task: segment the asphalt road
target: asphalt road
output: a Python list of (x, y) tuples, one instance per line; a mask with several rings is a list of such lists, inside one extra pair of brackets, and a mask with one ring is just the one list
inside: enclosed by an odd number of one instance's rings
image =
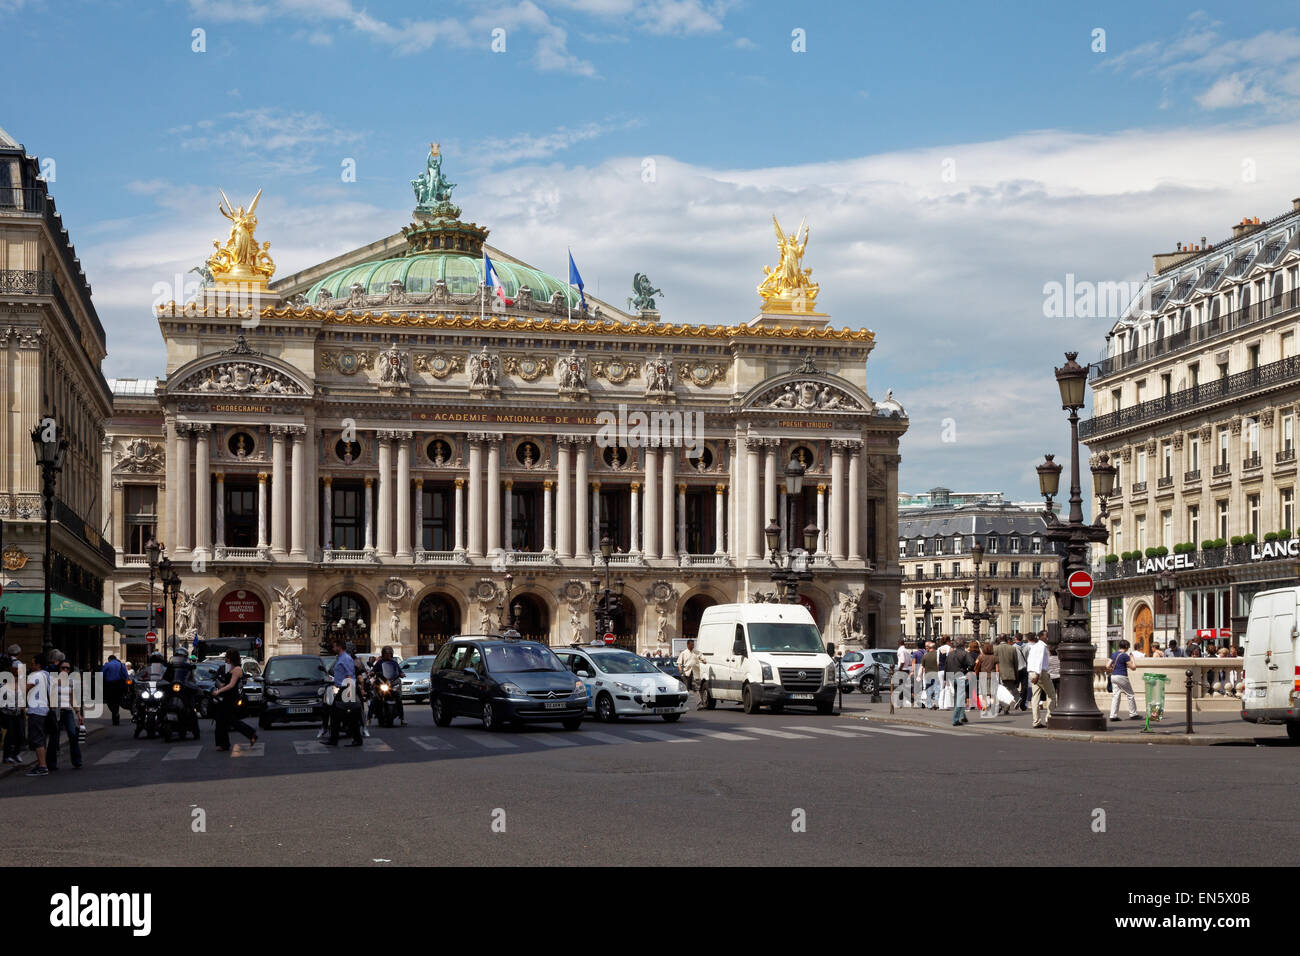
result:
[[(127, 724), (93, 735), (84, 768), (32, 779), (17, 773), (0, 780), (0, 810), (9, 825), (0, 829), (2, 859), (16, 865), (285, 865), (681, 864), (1104, 865), (1200, 865), (1232, 846), (1231, 864), (1294, 865), (1300, 861), (1300, 821), (1294, 811), (1300, 747), (1189, 747), (1095, 744), (983, 735), (977, 730), (930, 730), (797, 712), (745, 716), (737, 707), (690, 713), (674, 725), (655, 720), (489, 734), (467, 719), (440, 730), (424, 706), (409, 708), (410, 726), (377, 730), (361, 749), (319, 747), (314, 726), (264, 731), (255, 750), (217, 753), (207, 721), (198, 745), (133, 739)], [(201, 810), (205, 831), (195, 832), (196, 810)], [(1103, 810), (1105, 832), (1094, 831)]]

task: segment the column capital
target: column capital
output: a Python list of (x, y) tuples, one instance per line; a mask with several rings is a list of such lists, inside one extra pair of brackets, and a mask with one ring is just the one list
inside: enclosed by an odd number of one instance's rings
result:
[(374, 478), (370, 476), (366, 476), (364, 479), (364, 485), (366, 488), (370, 488), (373, 486)]
[(466, 479), (462, 478), (455, 478), (454, 481), (454, 487), (457, 489), (461, 489), (464, 487)]
[(861, 449), (862, 442), (842, 439), (832, 439), (829, 444), (833, 452), (843, 452), (849, 450)]
[(638, 482), (632, 482), (630, 486), (630, 490), (634, 493), (638, 493), (641, 488), (641, 484)]
[(214, 472), (214, 478), (219, 482), (223, 482), (225, 477), (224, 472)]
[(787, 494), (787, 488), (785, 483), (781, 482), (777, 486), (778, 493), (783, 495)]
[(265, 483), (268, 478), (268, 474), (265, 472), (257, 472), (257, 478), (260, 483)]
[(816, 487), (816, 490), (819, 495), (824, 495), (827, 490), (829, 486), (823, 483), (819, 483)]
[(305, 425), (288, 425), (283, 427), (285, 427), (286, 433), (292, 436), (296, 441), (300, 441), (304, 440), (307, 433), (307, 429)]
[(686, 482), (679, 482), (676, 486), (677, 492), (680, 494), (684, 494), (687, 488)]
[(398, 434), (396, 431), (387, 429), (376, 430), (376, 439), (382, 443), (390, 443), (396, 438)]
[(596, 491), (599, 491), (601, 487), (601, 483), (599, 480), (595, 480), (589, 482), (591, 488)]
[(183, 428), (188, 431), (198, 435), (210, 433), (213, 426), (209, 423), (190, 423)]
[(593, 436), (587, 435), (574, 435), (570, 437), (571, 443), (575, 445), (586, 445), (591, 444), (593, 440)]
[(413, 430), (394, 430), (392, 433), (394, 439), (400, 441), (408, 441), (412, 439), (414, 435)]
[(725, 484), (720, 483), (715, 485), (715, 492), (717, 495), (721, 495), (725, 493), (727, 488)]
[(290, 434), (290, 426), (284, 425), (270, 425), (269, 431), (273, 439), (277, 441), (283, 441), (285, 436)]
[(512, 490), (514, 484), (513, 479), (508, 478), (503, 480), (504, 487), (508, 490)]
[(424, 482), (424, 478), (415, 478), (413, 481), (414, 486), (418, 489), (422, 489)]
[(482, 432), (466, 432), (465, 436), (468, 442), (472, 444), (480, 444), (484, 442), (487, 436)]
[(503, 433), (498, 432), (496, 433), (483, 433), (483, 439), (488, 442), (495, 443), (500, 443), (504, 437)]
[(544, 490), (549, 491), (554, 487), (554, 481), (550, 480), (544, 480), (543, 484)]
[(758, 453), (765, 445), (766, 439), (755, 437), (748, 437), (743, 439), (747, 451), (753, 453)]
[(332, 475), (322, 475), (322, 481), (325, 486), (329, 488), (332, 484)]

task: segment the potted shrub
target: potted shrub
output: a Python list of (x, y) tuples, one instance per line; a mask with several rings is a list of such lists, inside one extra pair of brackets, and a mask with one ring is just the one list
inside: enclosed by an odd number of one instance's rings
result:
[(1277, 532), (1269, 532), (1265, 534), (1264, 539), (1266, 543), (1271, 543), (1276, 541), (1280, 538)]
[(1229, 543), (1234, 547), (1236, 547), (1244, 543), (1244, 538), (1240, 535), (1233, 535), (1230, 539)]
[(1248, 533), (1242, 536), (1242, 544), (1249, 545), (1257, 544), (1257, 536), (1253, 533)]
[(1278, 540), (1288, 540), (1292, 535), (1291, 530), (1285, 528), (1278, 531)]
[(1104, 560), (1107, 565), (1113, 565), (1119, 562), (1120, 558), (1118, 554), (1112, 553), (1106, 554)]

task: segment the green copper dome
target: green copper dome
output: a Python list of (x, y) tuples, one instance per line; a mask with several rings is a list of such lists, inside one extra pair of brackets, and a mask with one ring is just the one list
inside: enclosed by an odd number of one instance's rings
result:
[[(455, 295), (474, 294), (483, 280), (483, 262), (482, 257), (451, 252), (438, 252), (370, 262), (336, 271), (311, 287), (307, 294), (308, 301), (314, 304), (320, 291), (324, 289), (334, 298), (347, 298), (353, 285), (360, 283), (367, 294), (384, 294), (393, 280), (401, 281), (408, 294), (432, 293), (436, 280), (444, 280), (449, 293)], [(556, 291), (564, 293), (570, 305), (577, 307), (580, 301), (577, 291), (555, 277), (515, 263), (493, 259), (493, 266), (508, 296), (515, 297), (522, 286), (530, 287), (534, 301), (548, 301)]]

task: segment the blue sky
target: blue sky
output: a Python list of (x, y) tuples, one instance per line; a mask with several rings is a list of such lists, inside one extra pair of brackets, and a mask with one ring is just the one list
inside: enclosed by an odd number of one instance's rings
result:
[[(161, 343), (149, 311), (156, 286), (202, 260), (223, 228), (215, 207), (219, 185), (238, 203), (264, 187), (259, 229), (285, 274), (393, 232), (409, 218), (410, 185), (431, 139), (440, 140), (465, 215), (492, 228), (491, 242), (542, 268), (559, 273), (570, 245), (590, 287), (620, 302), (637, 270), (667, 292), (661, 305), (669, 321), (746, 321), (757, 308), (753, 288), (773, 254), (770, 215), (812, 223), (807, 259), (836, 323), (875, 329), (879, 344), (868, 365), (869, 388), (878, 399), (891, 386), (913, 417), (903, 451), (903, 489), (981, 487), (1032, 497), (1034, 460), (1064, 445), (1064, 423), (1053, 418), (1051, 368), (1069, 347), (1095, 357), (1111, 318), (1052, 320), (1042, 317), (1043, 284), (1062, 280), (1137, 281), (1175, 240), (1221, 239), (1242, 215), (1276, 216), (1299, 191), (1300, 42), (1292, 5), (1135, 3), (804, 4), (694, 0), (566, 0), (556, 3), (408, 3), (349, 0), (197, 0), (154, 3), (0, 0), (8, 68), (37, 81), (31, 97), (6, 99), (0, 126), (56, 167), (52, 189), (89, 275), (109, 337), (109, 376), (161, 372)], [(343, 161), (355, 160), (357, 182), (341, 182)], [(505, 30), (505, 53), (492, 52), (494, 29)], [(804, 31), (806, 52), (793, 51), (793, 30)]]

